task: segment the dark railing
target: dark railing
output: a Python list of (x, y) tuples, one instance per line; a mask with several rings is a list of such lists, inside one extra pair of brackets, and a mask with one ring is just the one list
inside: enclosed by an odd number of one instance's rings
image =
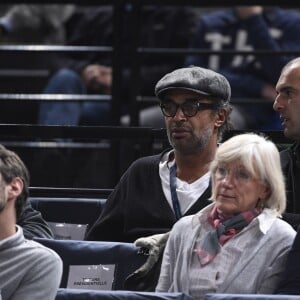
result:
[(132, 127), (110, 126), (60, 126), (52, 125), (50, 126), (42, 125), (0, 124), (0, 140), (11, 139), (21, 140), (26, 139), (69, 139), (92, 140), (106, 139), (117, 140), (123, 139), (142, 140), (147, 140), (151, 144), (153, 144), (155, 138), (166, 138), (165, 131), (164, 129), (156, 129), (144, 127)]
[(31, 187), (29, 188), (30, 196), (33, 197), (58, 197), (65, 198), (63, 197), (78, 198), (104, 198), (104, 199), (108, 197), (112, 191), (112, 189), (99, 189), (77, 188), (63, 188), (43, 187)]
[[(152, 154), (168, 145), (165, 129), (139, 128), (139, 110), (149, 104), (157, 103), (154, 97), (140, 95), (138, 84), (140, 76), (141, 58), (145, 55), (153, 55), (180, 56), (188, 54), (243, 55), (255, 54), (260, 55), (298, 55), (300, 52), (290, 51), (269, 51), (265, 50), (247, 51), (228, 50), (224, 51), (212, 51), (205, 49), (158, 48), (139, 47), (140, 13), (142, 6), (147, 5), (155, 5), (159, 6), (166, 5), (191, 6), (207, 8), (222, 7), (229, 7), (239, 5), (278, 5), (284, 7), (288, 5), (286, 1), (272, 0), (249, 1), (233, 0), (226, 1), (220, 0), (137, 0), (76, 0), (71, 1), (53, 0), (53, 4), (65, 4), (72, 3), (80, 5), (111, 5), (114, 11), (113, 18), (114, 39), (112, 45), (108, 47), (94, 46), (16, 45), (0, 45), (0, 55), (9, 53), (20, 56), (24, 54), (39, 55), (92, 52), (109, 53), (112, 58), (113, 78), (112, 91), (110, 96), (92, 95), (50, 95), (35, 93), (0, 93), (0, 105), (8, 101), (13, 102), (36, 103), (42, 101), (111, 101), (111, 126), (100, 127), (88, 126), (48, 126), (8, 124), (0, 124), (0, 142), (14, 147), (41, 148), (71, 148), (83, 149), (89, 147), (95, 149), (103, 147), (103, 140), (108, 140), (107, 148), (111, 157), (110, 169), (113, 174), (110, 188), (117, 182), (125, 168), (130, 163), (129, 160), (124, 168), (120, 167), (123, 155), (130, 156), (130, 160), (139, 156)], [(120, 106), (123, 65), (123, 42), (122, 37), (124, 28), (120, 26), (124, 7), (129, 4), (133, 7), (133, 11), (130, 26), (134, 38), (129, 52), (133, 58), (130, 66), (133, 85), (130, 88), (130, 97), (131, 101), (129, 107), (131, 127), (119, 127), (121, 113)], [(46, 77), (50, 75), (42, 65), (40, 70), (25, 72), (7, 69), (0, 71), (0, 76), (27, 76)], [(281, 132), (265, 132), (276, 144), (288, 144), (292, 142), (285, 138)], [(232, 99), (232, 103), (248, 102), (259, 103), (260, 99)], [(125, 152), (120, 142), (125, 140), (131, 145)], [(13, 3), (40, 4), (40, 1), (19, 1)], [(230, 131), (225, 138), (238, 132)], [(12, 4), (12, 1), (4, 1), (2, 3)], [(158, 148), (154, 148), (158, 141)], [(48, 144), (42, 143), (42, 141), (48, 142)]]
[[(167, 139), (166, 129), (156, 129), (148, 127), (132, 127), (110, 126), (62, 126), (50, 125), (52, 126), (36, 125), (8, 124), (0, 124), (0, 141), (11, 140), (18, 141), (23, 140), (33, 140), (38, 139), (38, 140), (61, 139), (76, 139), (84, 141), (100, 141), (104, 139), (113, 140), (118, 140), (122, 139), (131, 140), (142, 140), (147, 141), (151, 146), (157, 141), (166, 141)], [(291, 140), (284, 136), (283, 131), (255, 131), (267, 136), (275, 143), (291, 143)], [(230, 130), (224, 134), (223, 141), (234, 135), (246, 132), (242, 130)], [(147, 147), (148, 155), (152, 155), (152, 147)]]
[[(98, 126), (50, 126), (19, 124), (0, 124), (0, 143), (11, 149), (15, 150), (22, 155), (30, 170), (32, 175), (32, 181), (34, 185), (47, 184), (47, 178), (52, 177), (48, 181), (50, 186), (52, 184), (79, 188), (81, 183), (84, 181), (84, 187), (96, 187), (111, 188), (115, 185), (122, 174), (132, 161), (142, 156), (155, 154), (168, 146), (165, 129), (155, 129), (144, 127)], [(80, 178), (79, 183), (73, 184), (72, 179), (77, 172)], [(85, 165), (90, 166), (88, 169)]]
[[(123, 173), (134, 160), (142, 156), (152, 155), (170, 147), (165, 129), (156, 129), (144, 127), (135, 127), (105, 126), (101, 127), (85, 126), (53, 126), (0, 124), (0, 143), (11, 149), (15, 150), (23, 159), (29, 168), (31, 174), (33, 186), (43, 187), (47, 188), (52, 187), (61, 188), (54, 191), (63, 193), (64, 189), (71, 188), (79, 189), (84, 188), (91, 189), (91, 195), (99, 189), (110, 189), (114, 187)], [(265, 131), (260, 133), (266, 135), (276, 144), (280, 150), (291, 144), (291, 140), (287, 139), (281, 131)], [(244, 131), (233, 130), (225, 133), (223, 140)]]
[[(75, 46), (41, 45), (0, 45), (0, 53), (18, 53), (21, 55), (25, 53), (35, 53), (39, 55), (45, 53), (72, 53), (93, 52), (110, 53), (112, 57), (113, 77), (112, 91), (111, 96), (103, 97), (96, 97), (88, 95), (85, 98), (86, 101), (111, 101), (111, 120), (110, 125), (120, 126), (121, 109), (120, 108), (121, 90), (123, 62), (123, 43), (122, 36), (123, 32), (122, 20), (122, 12), (125, 6), (130, 4), (133, 10), (132, 17), (128, 25), (131, 29), (133, 38), (130, 46), (129, 52), (133, 58), (131, 68), (132, 84), (130, 88), (130, 99), (129, 110), (131, 126), (139, 126), (139, 119), (138, 117), (140, 109), (150, 102), (144, 102), (144, 96), (139, 94), (138, 85), (141, 65), (140, 64), (141, 58), (145, 55), (153, 55), (180, 56), (188, 54), (203, 54), (230, 55), (234, 54), (245, 55), (253, 54), (258, 55), (300, 55), (299, 51), (271, 51), (265, 50), (241, 51), (231, 50), (213, 51), (205, 49), (158, 48), (147, 48), (139, 46), (140, 22), (141, 8), (146, 5), (150, 5), (165, 6), (169, 5), (176, 6), (191, 6), (208, 8), (221, 7), (229, 7), (233, 5), (247, 5), (246, 1), (219, 1), (207, 0), (203, 1), (191, 0), (187, 1), (183, 0), (160, 1), (144, 0), (98, 0), (78, 1), (52, 1), (53, 4), (57, 3), (60, 4), (72, 3), (80, 5), (111, 5), (114, 11), (113, 18), (114, 38), (112, 46)], [(29, 94), (18, 97), (14, 95), (0, 94), (0, 100), (9, 100), (12, 98), (24, 101), (31, 101), (35, 99), (39, 101), (65, 101), (72, 100), (67, 97), (59, 97), (54, 95), (42, 97), (38, 95)], [(266, 6), (271, 5), (280, 5), (287, 8), (287, 3), (283, 1), (266, 1), (251, 1), (251, 5), (257, 4)], [(71, 96), (73, 100), (78, 101), (81, 96)], [(26, 3), (19, 0), (12, 3)], [(240, 100), (233, 99), (233, 104)], [(30, 1), (30, 3), (40, 3), (37, 1)], [(5, 70), (6, 74), (9, 76), (9, 70)], [(12, 72), (10, 76), (16, 75), (16, 72)], [(34, 75), (34, 70), (31, 70), (31, 74)], [(244, 99), (243, 102), (248, 101), (248, 99)], [(40, 74), (41, 70), (35, 74)]]

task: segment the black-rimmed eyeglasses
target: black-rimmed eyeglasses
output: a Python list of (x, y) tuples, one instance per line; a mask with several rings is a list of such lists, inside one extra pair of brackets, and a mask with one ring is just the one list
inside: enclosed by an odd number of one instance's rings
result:
[(187, 101), (181, 104), (174, 103), (173, 101), (165, 101), (160, 103), (160, 107), (164, 116), (169, 117), (173, 117), (175, 116), (178, 109), (179, 108), (180, 108), (185, 116), (186, 117), (192, 117), (196, 115), (198, 111), (210, 109), (217, 109), (219, 105), (216, 103), (206, 103), (195, 101)]

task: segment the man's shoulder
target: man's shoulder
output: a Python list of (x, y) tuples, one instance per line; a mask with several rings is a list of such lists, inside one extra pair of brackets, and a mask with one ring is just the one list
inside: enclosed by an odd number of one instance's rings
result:
[(200, 18), (200, 22), (201, 22), (205, 23), (207, 27), (217, 28), (221, 28), (227, 25), (233, 24), (237, 24), (237, 19), (232, 9), (225, 9), (201, 15)]
[(290, 150), (289, 148), (287, 149), (281, 150), (280, 153), (280, 158), (282, 166), (283, 166), (288, 163), (288, 162), (290, 159)]
[(149, 174), (153, 174), (153, 172), (158, 174), (159, 166), (160, 156), (158, 153), (157, 155), (141, 157), (132, 162), (128, 169), (125, 172), (122, 177), (122, 181), (124, 180), (128, 180), (128, 178), (140, 178), (145, 176), (149, 176)]
[(132, 166), (137, 167), (145, 166), (150, 165), (158, 165), (160, 161), (163, 156), (168, 150), (162, 152), (161, 153), (149, 156), (147, 156), (141, 157), (136, 160), (132, 163)]
[(292, 159), (293, 153), (293, 152), (298, 151), (299, 151), (299, 144), (297, 143), (293, 143), (291, 146), (280, 151), (280, 156), (281, 164), (283, 169), (287, 166)]
[(279, 25), (285, 26), (287, 27), (295, 22), (299, 23), (300, 21), (300, 15), (299, 11), (291, 9), (284, 9), (276, 7), (269, 11), (267, 15), (269, 22), (275, 23)]
[(36, 241), (30, 240), (25, 239), (25, 241), (23, 245), (24, 249), (26, 249), (31, 253), (33, 253), (39, 257), (43, 259), (47, 259), (48, 261), (52, 261), (61, 260), (59, 256), (56, 252), (49, 248), (43, 245)]
[(160, 154), (156, 154), (156, 155), (147, 156), (138, 158), (135, 162), (135, 163), (140, 164), (144, 164), (155, 163), (160, 161), (160, 156), (161, 156)]

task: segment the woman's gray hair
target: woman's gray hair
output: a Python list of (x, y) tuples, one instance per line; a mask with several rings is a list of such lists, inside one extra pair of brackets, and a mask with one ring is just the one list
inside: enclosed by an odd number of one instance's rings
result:
[(222, 143), (217, 150), (214, 160), (211, 164), (210, 169), (212, 176), (212, 200), (216, 200), (216, 195), (214, 190), (215, 182), (214, 176), (219, 165), (228, 163), (239, 160), (242, 164), (252, 175), (260, 180), (270, 188), (270, 193), (268, 199), (262, 199), (264, 203), (264, 207), (272, 209), (276, 211), (280, 215), (285, 211), (286, 205), (286, 198), (284, 178), (281, 167), (279, 151), (274, 143), (263, 136), (253, 133), (245, 133), (233, 137)]

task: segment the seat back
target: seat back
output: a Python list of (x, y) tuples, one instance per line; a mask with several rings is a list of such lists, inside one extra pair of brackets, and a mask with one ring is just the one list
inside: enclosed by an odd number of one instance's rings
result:
[(106, 199), (75, 198), (59, 198), (37, 197), (30, 197), (29, 200), (34, 209), (40, 211), (43, 217), (48, 223), (53, 231), (56, 238), (68, 239), (68, 235), (72, 239), (83, 239), (82, 235), (84, 235), (85, 230), (93, 225), (101, 213), (106, 200)]
[(117, 300), (115, 299), (122, 300), (146, 300), (144, 299), (153, 300), (192, 300), (191, 297), (183, 293), (164, 293), (144, 292), (122, 291), (96, 291), (86, 290), (86, 291), (71, 289), (59, 289), (55, 300), (79, 300), (83, 299), (88, 300)]
[[(63, 264), (63, 274), (60, 287), (65, 288), (70, 287), (70, 283), (68, 286), (68, 280), (71, 278), (70, 273), (72, 266), (96, 266), (103, 265), (104, 267), (109, 265), (114, 267), (110, 268), (114, 271), (113, 277), (114, 279), (112, 285), (109, 289), (116, 290), (124, 290), (124, 282), (127, 276), (143, 265), (146, 261), (147, 256), (140, 254), (139, 249), (133, 243), (111, 242), (82, 241), (66, 240), (56, 240), (37, 238), (36, 241), (52, 249), (62, 258)], [(101, 275), (90, 283), (86, 282), (82, 284), (77, 284), (76, 288), (93, 289), (105, 289), (105, 286), (100, 286), (92, 283), (96, 281), (101, 282), (102, 280)], [(88, 278), (90, 277), (79, 274), (77, 274), (83, 282), (85, 280), (81, 278)]]
[(293, 300), (300, 299), (300, 297), (299, 296), (285, 295), (279, 295), (259, 294), (221, 294), (215, 293), (217, 294), (208, 294), (205, 296), (205, 300)]

